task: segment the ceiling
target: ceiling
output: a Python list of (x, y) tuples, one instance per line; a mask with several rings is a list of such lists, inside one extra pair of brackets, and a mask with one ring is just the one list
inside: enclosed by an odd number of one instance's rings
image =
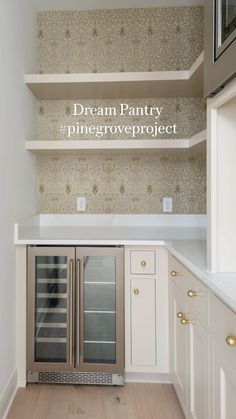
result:
[(130, 8), (158, 7), (167, 7), (188, 6), (203, 5), (205, 0), (117, 0), (53, 0), (34, 0), (37, 11), (60, 10), (86, 10), (107, 9)]

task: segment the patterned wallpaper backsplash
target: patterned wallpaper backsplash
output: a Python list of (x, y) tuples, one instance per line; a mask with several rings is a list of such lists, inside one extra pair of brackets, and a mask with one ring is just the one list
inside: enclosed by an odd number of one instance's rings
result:
[(38, 42), (38, 58), (36, 72), (47, 73), (109, 72), (132, 71), (188, 70), (203, 49), (203, 7), (197, 7), (155, 8), (108, 10), (69, 12), (43, 12), (38, 14), (37, 38)]
[(76, 197), (85, 196), (87, 200), (87, 213), (162, 213), (162, 198), (166, 196), (173, 196), (173, 213), (205, 213), (206, 207), (206, 173), (205, 154), (181, 151), (177, 153), (161, 153), (157, 155), (98, 155), (85, 155), (81, 156), (71, 155), (38, 157), (38, 208), (41, 213), (76, 213)]
[[(39, 13), (37, 29), (38, 55), (36, 72), (48, 73), (176, 70), (188, 70), (203, 49), (203, 7), (178, 8), (135, 9), (73, 12), (49, 12)], [(42, 213), (76, 213), (76, 197), (85, 196), (87, 200), (87, 213), (162, 213), (162, 197), (173, 196), (173, 213), (206, 213), (206, 170), (205, 153), (194, 153), (190, 151), (181, 151), (177, 153), (161, 152), (155, 155), (145, 155), (140, 153), (109, 155), (110, 154), (87, 155), (39, 156), (37, 187), (38, 211)], [(178, 128), (178, 138), (188, 138), (206, 127), (205, 101), (199, 98), (158, 99), (124, 100), (132, 106), (163, 106), (164, 110), (159, 122), (164, 125), (176, 123)], [(61, 123), (75, 123), (72, 111), (74, 101), (39, 101), (38, 106), (38, 140), (67, 139), (58, 132)], [(75, 117), (80, 123), (97, 125), (102, 124), (134, 124), (153, 123), (153, 117), (141, 117), (85, 117)], [(76, 101), (88, 106), (119, 106), (120, 101), (92, 100)], [(161, 138), (177, 138), (172, 135), (162, 135)]]
[[(76, 101), (60, 101), (40, 101), (38, 105), (38, 140), (60, 140), (67, 139), (66, 134), (61, 134), (59, 131), (61, 124), (72, 125), (78, 122), (80, 125), (93, 126), (110, 125), (153, 125), (155, 120), (154, 116), (119, 116), (119, 110), (120, 100), (79, 100), (78, 102), (84, 106), (95, 107), (116, 107), (118, 116), (73, 116), (73, 106)], [(206, 111), (205, 100), (201, 98), (162, 98), (160, 99), (125, 99), (123, 102), (135, 107), (140, 106), (163, 107), (163, 111), (158, 121), (159, 125), (177, 124), (178, 134), (162, 134), (157, 137), (163, 139), (188, 138), (206, 128)], [(100, 139), (132, 139), (132, 135), (124, 137), (122, 134), (105, 135)], [(69, 139), (91, 139), (91, 135), (84, 133), (83, 135), (76, 134)], [(139, 134), (135, 139), (152, 139), (150, 134), (143, 135)]]

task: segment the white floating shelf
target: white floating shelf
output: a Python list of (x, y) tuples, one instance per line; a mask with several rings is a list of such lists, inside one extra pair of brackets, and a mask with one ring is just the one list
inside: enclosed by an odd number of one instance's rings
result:
[(63, 99), (67, 100), (86, 99), (145, 98), (178, 97), (203, 97), (203, 69), (204, 55), (203, 51), (189, 70), (183, 71), (164, 71), (142, 72), (99, 73), (58, 74), (33, 74), (25, 75), (25, 82), (29, 87), (37, 99), (59, 100)]
[(105, 152), (110, 151), (122, 153), (128, 151), (141, 151), (146, 152), (150, 151), (188, 149), (193, 148), (200, 149), (199, 146), (203, 146), (206, 139), (206, 130), (203, 130), (189, 139), (161, 140), (71, 140), (34, 140), (25, 142), (25, 149), (37, 154), (64, 153), (99, 152)]

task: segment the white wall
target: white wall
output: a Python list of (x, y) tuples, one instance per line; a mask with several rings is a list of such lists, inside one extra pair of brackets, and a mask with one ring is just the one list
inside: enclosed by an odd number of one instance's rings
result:
[(35, 193), (35, 173), (34, 169), (35, 161), (33, 157), (24, 150), (24, 138), (30, 138), (33, 134), (35, 107), (35, 101), (24, 85), (24, 73), (34, 71), (35, 41), (35, 16), (32, 0), (0, 0), (0, 6), (0, 128), (0, 268), (0, 402), (9, 381), (15, 370), (15, 283), (15, 250), (13, 242), (13, 223), (19, 218), (36, 212)]

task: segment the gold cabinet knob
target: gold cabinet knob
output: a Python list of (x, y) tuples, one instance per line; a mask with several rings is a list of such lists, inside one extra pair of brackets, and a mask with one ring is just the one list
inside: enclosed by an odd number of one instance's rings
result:
[(177, 277), (175, 276), (181, 275), (184, 273), (180, 271), (178, 272), (173, 270), (173, 271), (170, 272), (170, 275), (173, 277)]
[(230, 347), (236, 346), (236, 337), (234, 336), (228, 336), (227, 335), (226, 340), (227, 345), (232, 346)]
[(138, 295), (140, 291), (139, 290), (138, 288), (135, 288), (133, 291), (134, 294), (137, 295)]
[(186, 318), (181, 318), (180, 322), (183, 326), (184, 325), (190, 324), (190, 321)]
[(177, 318), (181, 319), (185, 317), (185, 314), (182, 312), (178, 312), (177, 314)]
[(146, 261), (141, 261), (140, 264), (143, 268), (144, 267), (146, 266)]
[(189, 290), (187, 292), (188, 297), (192, 298), (193, 297), (197, 297), (198, 296), (198, 292), (197, 291)]

